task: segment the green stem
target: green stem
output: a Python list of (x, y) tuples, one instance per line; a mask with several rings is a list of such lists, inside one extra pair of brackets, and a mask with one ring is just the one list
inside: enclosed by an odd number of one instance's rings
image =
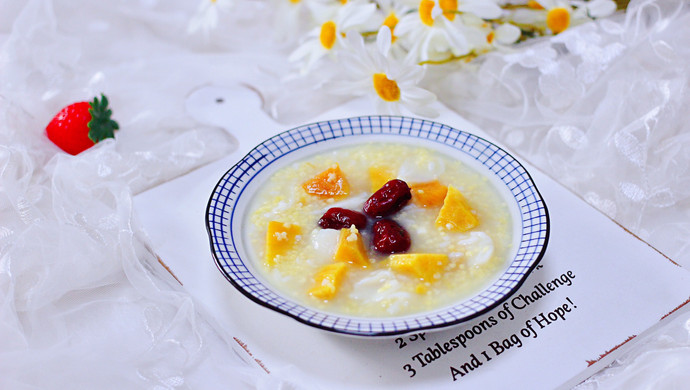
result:
[(439, 60), (427, 60), (419, 62), (419, 65), (440, 65), (445, 64), (456, 61), (465, 60), (471, 60), (479, 56), (476, 53), (472, 52), (467, 54), (459, 56), (451, 56), (445, 59)]

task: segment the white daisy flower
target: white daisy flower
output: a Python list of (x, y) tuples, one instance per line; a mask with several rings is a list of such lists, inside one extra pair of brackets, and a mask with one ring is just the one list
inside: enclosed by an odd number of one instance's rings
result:
[(377, 1), (379, 12), (381, 18), (378, 22), (379, 27), (384, 25), (390, 28), (392, 43), (395, 44), (397, 40), (395, 28), (403, 16), (412, 10), (412, 9), (403, 2), (392, 0), (379, 0)]
[(378, 112), (394, 115), (400, 115), (401, 107), (417, 115), (432, 117), (438, 115), (436, 111), (428, 106), (436, 100), (435, 94), (417, 86), (424, 76), (424, 68), (415, 64), (406, 64), (391, 59), (390, 52), (392, 36), (389, 28), (384, 25), (378, 32), (375, 46), (367, 48), (361, 36), (352, 35), (347, 37), (347, 49), (340, 52), (339, 59), (345, 70), (347, 79), (334, 82), (332, 90), (334, 93), (355, 96), (369, 95), (374, 101)]
[(545, 10), (545, 20), (547, 28), (554, 34), (558, 34), (570, 27), (572, 18), (573, 8), (567, 1), (563, 0), (536, 0)]
[(477, 54), (482, 54), (496, 49), (505, 50), (511, 45), (518, 41), (521, 36), (521, 29), (514, 25), (509, 23), (494, 23), (485, 21), (476, 17), (472, 18), (466, 15), (464, 19), (467, 26), (466, 34), (475, 36), (469, 39), (475, 43), (474, 52)]
[(343, 6), (331, 7), (317, 11), (322, 13), (318, 19), (324, 21), (307, 35), (306, 39), (289, 57), (290, 62), (298, 62), (302, 63), (302, 72), (305, 73), (311, 69), (315, 63), (326, 55), (335, 51), (342, 43), (343, 38), (350, 33), (354, 33), (359, 36), (358, 29), (366, 23), (372, 16), (376, 10), (376, 5), (371, 3), (349, 2)]
[(455, 13), (444, 14), (440, 4), (433, 0), (420, 0), (417, 12), (411, 12), (404, 16), (397, 25), (396, 30), (399, 36), (404, 39), (410, 57), (420, 62), (443, 59), (450, 55), (458, 56), (470, 53), (470, 44), (457, 22)]
[(512, 24), (508, 23), (503, 23), (493, 28), (493, 30), (487, 34), (487, 42), (495, 47), (500, 48), (504, 48), (516, 42), (520, 39), (521, 35), (521, 30), (516, 26)]
[(215, 29), (218, 25), (219, 13), (223, 12), (227, 12), (232, 8), (233, 4), (231, 0), (202, 0), (197, 9), (196, 13), (189, 22), (187, 29), (188, 34), (195, 34), (198, 30), (202, 32), (204, 36), (208, 36), (211, 30)]
[(590, 17), (595, 19), (610, 16), (615, 12), (617, 8), (616, 3), (612, 0), (600, 0), (578, 1), (574, 1), (570, 2), (575, 6), (586, 11), (586, 14)]
[(491, 0), (439, 0), (439, 4), (444, 13), (445, 16), (452, 21), (456, 13), (460, 13), (471, 14), (483, 19), (498, 19), (502, 14), (502, 9), (495, 1)]
[(559, 0), (537, 0), (528, 2), (527, 6), (535, 11), (530, 13), (524, 12), (518, 14), (515, 20), (521, 23), (530, 24), (537, 26), (542, 26), (554, 34), (558, 34), (575, 25), (581, 24), (594, 18), (598, 18), (608, 16), (616, 10), (616, 3), (612, 0), (573, 1)]

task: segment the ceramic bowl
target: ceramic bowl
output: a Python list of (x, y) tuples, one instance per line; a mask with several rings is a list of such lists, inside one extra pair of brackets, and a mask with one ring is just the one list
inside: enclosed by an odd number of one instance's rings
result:
[[(252, 301), (310, 326), (342, 334), (361, 336), (385, 336), (437, 329), (461, 323), (486, 313), (500, 304), (518, 289), (543, 256), (547, 245), (549, 233), (549, 218), (547, 208), (529, 173), (515, 158), (496, 145), (478, 136), (433, 121), (393, 116), (368, 116), (321, 122), (302, 126), (279, 134), (259, 144), (220, 178), (210, 197), (207, 208), (206, 221), (212, 253), (219, 270), (231, 284)], [(252, 260), (243, 236), (249, 204), (260, 187), (278, 169), (294, 162), (335, 148), (377, 141), (408, 143), (438, 150), (469, 165), (488, 178), (508, 204), (513, 222), (513, 241), (505, 267), (485, 287), (474, 295), (438, 309), (414, 315), (381, 318), (345, 316), (321, 311), (292, 300), (268, 284), (257, 269), (257, 262)]]

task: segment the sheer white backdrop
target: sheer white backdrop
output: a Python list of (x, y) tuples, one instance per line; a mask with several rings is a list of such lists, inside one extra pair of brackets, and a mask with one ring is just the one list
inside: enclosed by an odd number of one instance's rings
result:
[[(274, 382), (241, 361), (223, 335), (179, 286), (166, 282), (131, 209), (132, 195), (196, 168), (237, 148), (235, 139), (224, 130), (196, 123), (185, 110), (184, 100), (198, 86), (242, 81), (262, 93), (267, 110), (282, 122), (295, 124), (340, 102), (343, 98), (328, 95), (316, 78), (284, 80), (290, 45), (275, 39), (273, 18), (276, 8), (263, 1), (241, 1), (212, 34), (186, 32), (198, 4), (187, 1), (140, 1), (30, 0), (25, 2), (0, 1), (0, 304), (0, 387), (10, 389), (49, 388), (202, 388), (240, 378), (249, 386), (267, 388), (301, 384), (298, 372), (291, 368), (275, 372)], [(443, 73), (443, 83), (430, 72), (425, 82), (449, 108), (454, 109), (684, 267), (690, 267), (690, 129), (687, 118), (690, 65), (690, 8), (682, 1), (632, 1), (627, 14), (571, 29), (555, 38), (526, 44), (509, 54), (493, 54), (459, 72)], [(687, 315), (646, 340), (583, 388), (679, 388), (690, 382), (690, 323)], [(74, 158), (61, 152), (44, 135), (44, 127), (61, 107), (77, 100), (89, 100), (102, 91), (108, 95), (120, 127), (115, 140), (108, 140)]]

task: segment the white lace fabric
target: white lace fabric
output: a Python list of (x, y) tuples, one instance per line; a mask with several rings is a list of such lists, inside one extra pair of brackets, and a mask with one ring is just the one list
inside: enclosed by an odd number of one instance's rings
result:
[[(553, 38), (528, 44), (511, 54), (490, 54), (481, 61), (474, 72), (458, 72), (445, 75), (440, 100), (478, 125), (631, 232), (649, 243), (681, 266), (690, 269), (690, 124), (688, 117), (690, 102), (690, 4), (683, 1), (641, 1), (631, 1), (626, 14), (573, 28)], [(653, 389), (684, 388), (690, 381), (690, 375), (683, 367), (690, 365), (690, 316), (686, 313), (667, 326), (644, 339), (615, 363), (580, 386), (589, 389)]]
[[(185, 97), (192, 89), (211, 81), (226, 82), (229, 78), (220, 71), (242, 57), (204, 52), (203, 47), (175, 37), (185, 38), (186, 16), (195, 9), (185, 10), (185, 1), (172, 8), (149, 1), (133, 2), (46, 1), (39, 0), (26, 2), (0, 1), (0, 86), (0, 389), (159, 389), (222, 388), (228, 384), (253, 388), (277, 388), (280, 384), (279, 375), (268, 377), (255, 365), (248, 365), (234, 352), (230, 335), (212, 325), (214, 321), (199, 313), (199, 306), (175, 281), (169, 283), (132, 211), (133, 195), (216, 159), (236, 149), (235, 139), (223, 129), (199, 125), (185, 113)], [(47, 123), (60, 108), (76, 101), (87, 101), (103, 92), (107, 94), (120, 129), (115, 136), (74, 157), (60, 151), (44, 134)]]

